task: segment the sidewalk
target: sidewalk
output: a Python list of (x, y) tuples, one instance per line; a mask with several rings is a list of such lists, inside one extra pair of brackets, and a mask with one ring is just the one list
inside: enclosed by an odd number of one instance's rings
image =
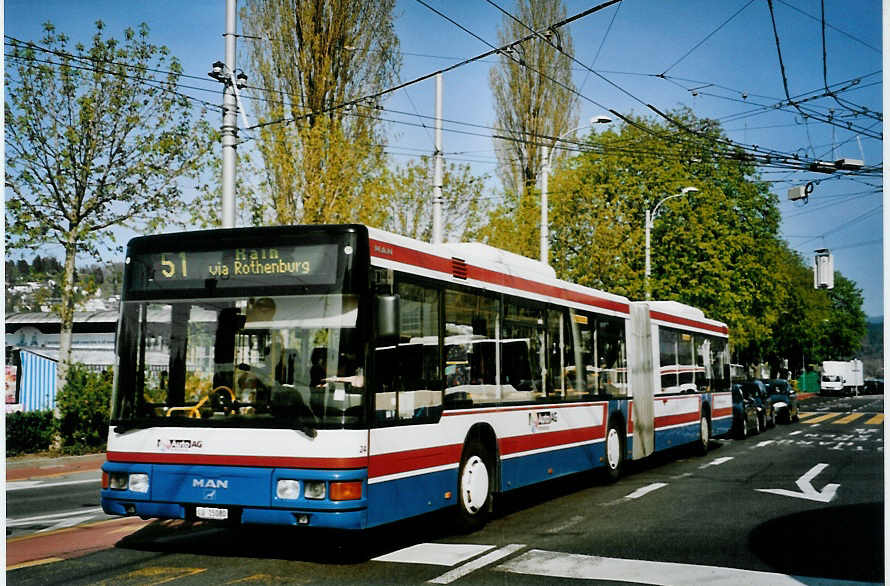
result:
[(6, 482), (57, 476), (87, 471), (95, 471), (99, 476), (99, 469), (106, 460), (105, 452), (81, 456), (39, 457), (6, 458)]

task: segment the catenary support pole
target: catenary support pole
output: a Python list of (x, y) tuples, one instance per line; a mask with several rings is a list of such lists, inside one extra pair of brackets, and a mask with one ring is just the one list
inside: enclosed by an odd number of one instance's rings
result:
[(222, 193), (222, 227), (231, 228), (235, 226), (235, 174), (237, 131), (237, 104), (235, 94), (233, 74), (236, 66), (236, 28), (237, 0), (226, 0), (225, 66), (228, 80), (224, 85), (223, 112), (223, 121), (221, 131), (223, 166)]
[(442, 209), (443, 205), (442, 196), (443, 171), (442, 148), (442, 88), (443, 82), (441, 72), (436, 75), (435, 124), (435, 145), (433, 191), (432, 212), (433, 217), (432, 244), (441, 244), (443, 240), (442, 215)]
[(540, 261), (545, 264), (549, 264), (549, 221), (548, 214), (549, 210), (548, 195), (548, 185), (550, 166), (549, 150), (547, 145), (542, 145), (541, 158), (542, 163), (541, 180), (541, 215), (540, 238)]

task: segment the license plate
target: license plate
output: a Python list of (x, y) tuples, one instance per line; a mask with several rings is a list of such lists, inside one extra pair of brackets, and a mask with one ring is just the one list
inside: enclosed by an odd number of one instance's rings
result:
[(228, 520), (228, 509), (223, 508), (203, 507), (196, 507), (196, 517), (200, 519), (215, 520)]

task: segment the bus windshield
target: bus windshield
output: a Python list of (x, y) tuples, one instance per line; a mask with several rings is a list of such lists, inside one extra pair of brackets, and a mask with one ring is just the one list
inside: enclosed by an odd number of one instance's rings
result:
[(357, 334), (358, 296), (343, 294), (317, 294), (311, 295), (196, 298), (126, 302), (122, 313), (119, 344), (119, 364), (112, 423), (128, 428), (170, 425), (274, 427), (300, 429), (314, 436), (317, 428), (358, 427), (364, 425), (364, 358)]

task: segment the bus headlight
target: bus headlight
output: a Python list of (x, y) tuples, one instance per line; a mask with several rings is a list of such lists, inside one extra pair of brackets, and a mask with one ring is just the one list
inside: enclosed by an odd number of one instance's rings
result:
[(287, 479), (281, 479), (277, 480), (276, 493), (277, 498), (292, 500), (299, 498), (299, 481)]
[(108, 487), (114, 490), (127, 490), (128, 485), (128, 481), (129, 475), (126, 473), (117, 472), (113, 472), (109, 474), (108, 481)]
[(149, 488), (149, 478), (148, 474), (142, 473), (129, 474), (129, 490), (134, 492), (143, 493), (147, 493)]
[(326, 485), (324, 481), (306, 481), (304, 487), (305, 498), (310, 499), (324, 499), (326, 495)]

